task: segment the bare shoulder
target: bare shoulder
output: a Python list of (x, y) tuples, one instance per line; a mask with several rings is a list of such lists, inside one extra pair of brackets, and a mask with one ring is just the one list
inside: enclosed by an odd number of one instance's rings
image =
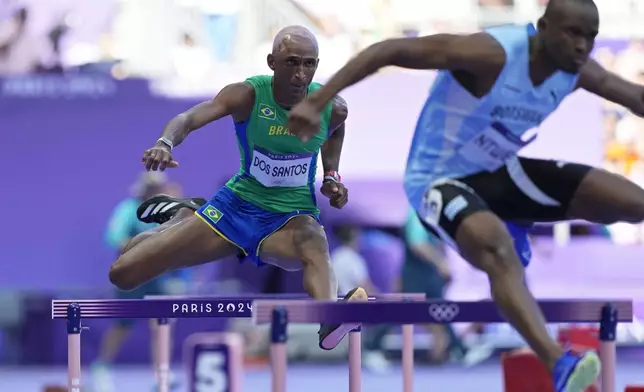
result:
[(345, 99), (338, 95), (333, 98), (332, 104), (332, 112), (331, 114), (332, 122), (337, 124), (345, 121), (348, 115), (348, 107), (347, 103)]
[(254, 102), (255, 94), (255, 90), (253, 86), (249, 83), (244, 81), (230, 84), (224, 87), (218, 95), (223, 95), (227, 99), (238, 104), (244, 104), (250, 102)]
[(336, 95), (332, 102), (332, 107), (330, 123), (330, 128), (334, 134), (340, 129), (344, 130), (343, 126), (347, 118), (348, 114), (348, 109), (346, 101), (340, 96)]
[(438, 34), (415, 38), (402, 38), (383, 41), (377, 49), (385, 52), (390, 59), (390, 65), (399, 66), (404, 68), (419, 69), (460, 70), (475, 73), (485, 70), (496, 69), (505, 63), (505, 51), (499, 42), (489, 34), (484, 32), (470, 34)]
[(232, 115), (235, 122), (244, 122), (250, 115), (254, 106), (255, 94), (255, 89), (249, 82), (236, 82), (228, 85), (223, 88), (214, 100), (214, 101), (221, 100), (223, 106), (227, 107), (228, 112)]
[(497, 69), (504, 66), (506, 59), (506, 55), (505, 50), (501, 44), (492, 36), (485, 32), (480, 32), (472, 34), (460, 36), (453, 44), (453, 49), (461, 53), (471, 65), (477, 65), (487, 69)]
[(591, 57), (581, 69), (579, 73), (578, 86), (587, 89), (591, 89), (595, 88), (605, 81), (608, 77), (610, 75), (608, 71), (601, 65)]

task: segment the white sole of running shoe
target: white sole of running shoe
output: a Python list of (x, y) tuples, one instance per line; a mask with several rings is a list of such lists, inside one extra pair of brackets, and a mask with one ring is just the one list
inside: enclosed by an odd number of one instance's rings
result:
[[(359, 323), (352, 323), (348, 324), (341, 324), (337, 329), (333, 331), (322, 340), (321, 345), (325, 350), (331, 350), (337, 346), (348, 333), (355, 329), (359, 328), (363, 324)], [(364, 289), (360, 287), (357, 287), (350, 297), (345, 299), (345, 301), (368, 301), (368, 296)]]
[(589, 352), (584, 355), (570, 375), (567, 383), (564, 389), (565, 392), (583, 392), (585, 389), (594, 384), (601, 371), (601, 362), (597, 354), (593, 352)]

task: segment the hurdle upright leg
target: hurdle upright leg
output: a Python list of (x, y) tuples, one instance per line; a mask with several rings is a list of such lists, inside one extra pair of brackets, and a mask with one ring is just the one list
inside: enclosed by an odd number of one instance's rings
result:
[(403, 392), (413, 392), (413, 379), (414, 357), (414, 349), (413, 334), (414, 328), (413, 324), (407, 324), (402, 326), (402, 336), (403, 340), (402, 349), (402, 362), (403, 384)]
[(286, 387), (287, 352), (286, 342), (287, 344), (287, 338), (288, 316), (287, 311), (283, 306), (272, 310), (271, 334), (270, 357), (272, 378), (271, 385), (271, 392), (286, 392)]
[(361, 350), (362, 346), (361, 335), (361, 327), (359, 327), (349, 332), (349, 392), (361, 392), (361, 376), (362, 366), (361, 362), (362, 354)]
[(155, 341), (152, 343), (156, 345), (156, 373), (158, 388), (159, 392), (170, 392), (170, 355), (171, 351), (170, 346), (170, 324), (168, 318), (157, 319), (157, 328)]
[(601, 375), (601, 392), (615, 392), (616, 342), (616, 337), (618, 318), (618, 312), (616, 307), (612, 304), (606, 304), (602, 309), (599, 334), (600, 342), (599, 354), (602, 366)]
[(67, 323), (68, 345), (68, 392), (81, 392), (81, 334), (82, 330), (81, 315), (81, 310), (79, 304), (73, 303), (67, 307)]

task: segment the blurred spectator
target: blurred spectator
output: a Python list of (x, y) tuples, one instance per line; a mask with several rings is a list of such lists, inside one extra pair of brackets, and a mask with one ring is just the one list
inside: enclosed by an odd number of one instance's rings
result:
[(21, 8), (12, 18), (0, 22), (0, 75), (24, 75), (32, 73), (39, 69), (48, 68), (53, 60), (55, 54), (52, 46), (49, 37), (39, 35), (30, 31), (27, 27), (30, 22), (29, 11), (25, 8)]
[[(245, 363), (249, 364), (265, 362), (265, 357), (266, 346), (268, 343), (268, 339), (265, 328), (259, 327), (238, 319), (238, 322), (231, 323), (231, 330), (235, 331), (243, 335), (245, 352)], [(280, 268), (271, 265), (267, 265), (268, 271), (260, 291), (263, 294), (279, 294), (284, 292), (284, 283), (287, 272)]]
[[(606, 160), (612, 163), (611, 169), (616, 172), (625, 176), (640, 186), (644, 186), (644, 120), (630, 112), (625, 112), (614, 128), (613, 136), (607, 147)], [(644, 225), (640, 224), (617, 223), (609, 226), (608, 229), (614, 242), (621, 244), (632, 244), (644, 242)], [(644, 71), (638, 74), (634, 81), (640, 84), (644, 83)]]
[[(360, 232), (356, 227), (345, 225), (335, 227), (333, 231), (340, 244), (331, 254), (331, 259), (338, 284), (339, 295), (343, 296), (357, 286), (363, 287), (370, 295), (378, 291), (370, 278), (366, 261), (359, 251), (359, 236)], [(384, 355), (382, 343), (389, 327), (385, 325), (378, 325), (371, 328), (366, 328), (364, 332), (365, 339), (364, 344), (365, 351), (363, 361), (367, 368), (375, 372), (382, 372), (388, 369), (389, 364)]]
[[(604, 122), (607, 136), (605, 154), (607, 169), (628, 177), (632, 167), (639, 158), (635, 150), (634, 139), (638, 126), (628, 117), (632, 117), (623, 107), (606, 101), (605, 106)], [(640, 40), (631, 40), (626, 48), (611, 58), (606, 52), (599, 52), (598, 59), (605, 66), (628, 80), (635, 82), (641, 81), (641, 76), (644, 71), (644, 43)]]
[[(622, 148), (614, 143), (616, 128), (618, 122), (624, 111), (623, 107), (609, 101), (604, 100), (602, 105), (603, 113), (604, 139), (605, 150), (604, 153), (604, 168), (610, 171), (616, 171), (622, 154), (621, 152)], [(595, 59), (604, 67), (608, 70), (614, 71), (615, 66), (616, 56), (609, 48), (599, 48), (594, 55)]]
[[(445, 292), (452, 278), (445, 252), (445, 246), (440, 239), (428, 231), (421, 222), (415, 211), (410, 211), (404, 229), (405, 255), (401, 276), (401, 288), (403, 292), (418, 293), (425, 293), (428, 299), (444, 299)], [(469, 353), (450, 325), (443, 325), (434, 324), (425, 326), (432, 335), (432, 343), (430, 351), (430, 362), (441, 363), (447, 360), (451, 354), (454, 359), (464, 359), (466, 354), (470, 354), (470, 359), (489, 356), (492, 352), (486, 353), (479, 350)]]
[(212, 57), (206, 48), (197, 44), (193, 36), (188, 33), (183, 33), (179, 43), (174, 47), (172, 58), (174, 69), (177, 75), (183, 82), (190, 81), (198, 83), (202, 82), (212, 72)]
[(336, 226), (333, 231), (339, 242), (339, 246), (331, 252), (331, 259), (338, 283), (338, 287), (339, 295), (343, 296), (355, 287), (359, 286), (364, 288), (369, 293), (377, 292), (377, 288), (373, 284), (370, 279), (366, 261), (359, 252), (359, 231), (355, 226)]
[(629, 41), (628, 45), (624, 50), (620, 51), (616, 57), (613, 70), (621, 76), (631, 81), (635, 81), (640, 73), (644, 72), (644, 41), (640, 39), (634, 39)]
[(61, 42), (68, 30), (68, 26), (63, 23), (59, 23), (52, 28), (47, 35), (47, 41), (49, 45), (49, 49), (51, 54), (48, 62), (42, 62), (37, 65), (35, 71), (42, 73), (62, 73), (63, 71)]
[[(428, 299), (443, 299), (446, 288), (451, 279), (451, 275), (442, 244), (438, 238), (430, 234), (420, 221), (415, 211), (410, 211), (404, 229), (405, 256), (401, 276), (401, 288), (403, 292), (425, 293)], [(452, 346), (456, 347), (459, 342), (449, 324), (445, 326), (436, 324), (425, 326), (432, 335), (432, 343), (430, 351), (430, 361), (438, 363), (447, 360), (448, 349)]]
[[(612, 137), (609, 141), (606, 158), (614, 163), (613, 170), (628, 177), (633, 181), (641, 183), (642, 179), (633, 178), (633, 170), (635, 166), (641, 158), (643, 152), (642, 134), (644, 130), (644, 124), (641, 118), (627, 111), (616, 123)], [(639, 77), (644, 80), (644, 73)]]
[[(136, 211), (141, 201), (160, 193), (170, 193), (181, 189), (174, 185), (168, 186), (165, 176), (158, 172), (144, 172), (132, 187), (131, 191), (134, 196), (126, 199), (119, 203), (113, 211), (109, 221), (106, 233), (106, 242), (118, 255), (134, 236), (155, 226), (155, 224), (146, 224), (139, 221), (136, 217)], [(115, 391), (113, 382), (109, 375), (108, 366), (113, 363), (128, 335), (135, 320), (131, 319), (119, 319), (103, 335), (98, 358), (92, 367), (92, 375), (95, 392), (111, 392)], [(147, 295), (154, 295), (169, 294), (178, 295), (185, 291), (185, 282), (186, 274), (185, 270), (171, 273), (164, 277), (155, 279), (132, 291), (126, 292), (117, 290), (116, 294), (119, 299), (141, 299)], [(155, 363), (158, 356), (154, 350), (157, 345), (151, 344), (151, 357)], [(152, 340), (154, 337), (156, 324), (151, 320), (151, 325)]]
[[(641, 186), (644, 185), (644, 121), (618, 105), (604, 101), (604, 123), (605, 133), (604, 168), (628, 178)], [(640, 39), (633, 39), (628, 42), (628, 46), (612, 57), (607, 50), (598, 51), (596, 57), (604, 66), (630, 81), (640, 84), (644, 82), (644, 41)], [(617, 223), (607, 227), (613, 241), (618, 244), (632, 244), (644, 241), (644, 225), (639, 224)]]

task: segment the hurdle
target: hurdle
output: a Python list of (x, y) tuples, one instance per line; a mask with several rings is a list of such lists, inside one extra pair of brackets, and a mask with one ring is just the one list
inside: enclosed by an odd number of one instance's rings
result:
[[(290, 323), (323, 323), (394, 324), (404, 325), (463, 322), (504, 323), (493, 301), (464, 302), (442, 301), (380, 301), (348, 302), (300, 300), (255, 300), (250, 303), (240, 299), (212, 298), (186, 298), (180, 299), (138, 300), (52, 300), (52, 319), (67, 319), (68, 343), (68, 386), (70, 392), (80, 392), (82, 385), (80, 377), (80, 358), (82, 319), (101, 318), (126, 318), (147, 319), (252, 317), (256, 324), (267, 324), (273, 321), (273, 310), (284, 311), (287, 316), (281, 324), (286, 326)], [(552, 300), (538, 302), (549, 323), (600, 323), (600, 357), (603, 363), (601, 379), (602, 392), (614, 392), (616, 346), (615, 342), (617, 322), (633, 322), (633, 301), (601, 300)], [(283, 356), (275, 356), (283, 363), (272, 365), (286, 367)]]
[[(274, 299), (267, 299), (257, 302), (272, 309), (270, 316), (271, 330), (271, 340), (270, 355), (273, 380), (271, 392), (284, 392), (286, 385), (286, 371), (287, 357), (286, 353), (287, 331), (290, 315), (281, 308), (281, 304), (302, 303), (310, 303), (311, 299), (294, 299), (290, 300)], [(402, 364), (403, 392), (413, 392), (413, 371), (414, 363), (413, 340), (413, 323), (402, 323), (403, 346), (402, 351)], [(349, 391), (359, 391), (361, 387), (361, 327), (349, 332), (348, 340), (349, 348)], [(387, 293), (372, 297), (375, 301), (366, 301), (380, 304), (384, 303), (413, 302), (424, 302), (426, 295), (421, 293)], [(265, 319), (256, 315), (257, 310), (253, 307), (257, 300), (252, 305), (254, 310), (252, 314), (255, 321)], [(364, 301), (342, 301), (342, 303), (357, 302), (366, 302)]]
[[(144, 299), (160, 300), (183, 299), (222, 299), (238, 301), (235, 307), (239, 314), (229, 318), (250, 318), (252, 313), (244, 312), (239, 313), (239, 309), (251, 309), (253, 301), (260, 299), (274, 301), (305, 300), (312, 300), (307, 295), (299, 294), (272, 294), (270, 295), (256, 295), (252, 297), (241, 296), (237, 297), (172, 296), (162, 295), (145, 296)], [(413, 388), (413, 374), (414, 360), (413, 337), (414, 332), (412, 324), (406, 324), (401, 326), (403, 339), (402, 355), (403, 391), (410, 392)], [(279, 326), (275, 325), (275, 328), (271, 328), (271, 346), (269, 350), (269, 355), (271, 359), (275, 356), (276, 360), (270, 362), (278, 365), (272, 369), (272, 380), (279, 385), (279, 379), (285, 379), (285, 368), (280, 367), (282, 359), (287, 360), (286, 348), (287, 336), (286, 325), (283, 331), (279, 331)], [(348, 339), (349, 357), (349, 383), (359, 389), (361, 382), (361, 350), (362, 342), (361, 329), (357, 329), (349, 333)], [(427, 296), (423, 293), (381, 293), (367, 298), (371, 301), (424, 301)], [(190, 385), (194, 385), (195, 378), (194, 360), (187, 357), (189, 353), (184, 349), (184, 354)], [(170, 334), (167, 332), (162, 335), (167, 337), (165, 343), (157, 340), (158, 352), (164, 352), (170, 348)], [(163, 379), (158, 376), (162, 371), (161, 364), (157, 364), (157, 381), (165, 386), (169, 382), (167, 377)], [(159, 329), (169, 330), (169, 324), (158, 324)], [(240, 378), (231, 372), (229, 379), (235, 379)], [(236, 392), (235, 386), (231, 386), (231, 392)], [(236, 364), (230, 368), (236, 368), (241, 366)], [(338, 297), (339, 301), (344, 297)]]
[[(256, 324), (272, 323), (275, 328), (284, 329), (288, 323), (347, 323), (378, 324), (382, 323), (395, 324), (445, 324), (459, 322), (501, 323), (505, 321), (500, 315), (493, 301), (467, 302), (435, 301), (411, 302), (368, 302), (276, 301), (259, 301), (253, 302), (253, 319)], [(553, 323), (571, 322), (582, 323), (600, 323), (600, 337), (601, 341), (599, 355), (602, 362), (601, 381), (601, 392), (615, 392), (616, 331), (618, 322), (633, 322), (633, 301), (582, 300), (552, 300), (538, 302), (548, 322)], [(279, 368), (287, 368), (283, 357), (277, 357), (282, 363), (272, 365)], [(273, 389), (272, 392), (285, 392), (285, 389)], [(350, 389), (350, 392), (358, 392), (360, 389)], [(276, 386), (284, 386), (283, 381)]]
[[(183, 318), (252, 318), (252, 303), (257, 300), (277, 301), (282, 303), (294, 300), (313, 301), (304, 294), (279, 294), (267, 295), (215, 297), (193, 296), (147, 296), (142, 300), (52, 300), (52, 319), (66, 319), (68, 335), (68, 389), (72, 392), (81, 392), (81, 367), (80, 363), (81, 331), (88, 329), (82, 326), (82, 319), (101, 318), (118, 318), (157, 319), (157, 339), (153, 342), (157, 347), (156, 378), (160, 392), (169, 392), (170, 346), (170, 319)], [(410, 391), (413, 384), (413, 324), (402, 325), (403, 343), (403, 376), (404, 392)], [(359, 329), (349, 333), (349, 352), (354, 364), (350, 368), (350, 382), (360, 383), (361, 347), (361, 333)], [(368, 297), (369, 301), (425, 301), (425, 293), (384, 293)], [(241, 392), (240, 361), (235, 360), (230, 368), (232, 374), (226, 375), (232, 382), (226, 392)], [(271, 352), (277, 359), (271, 363), (281, 363), (277, 360), (283, 357), (286, 362), (286, 327), (281, 337), (270, 341), (283, 339), (283, 349), (271, 346)], [(230, 347), (239, 347), (236, 341), (228, 336), (215, 338), (201, 335), (201, 341), (210, 344), (222, 344), (222, 342), (235, 342)], [(195, 382), (193, 363), (188, 363), (189, 372), (188, 377), (193, 391)], [(276, 369), (272, 369), (274, 382), (276, 378)], [(236, 360), (240, 355), (234, 355)]]
[(158, 318), (157, 321), (158, 326), (156, 334), (156, 340), (153, 344), (157, 346), (156, 357), (157, 363), (155, 364), (156, 370), (156, 377), (158, 385), (158, 392), (170, 392), (170, 358), (171, 354), (170, 343), (170, 333), (169, 320), (166, 318)]

